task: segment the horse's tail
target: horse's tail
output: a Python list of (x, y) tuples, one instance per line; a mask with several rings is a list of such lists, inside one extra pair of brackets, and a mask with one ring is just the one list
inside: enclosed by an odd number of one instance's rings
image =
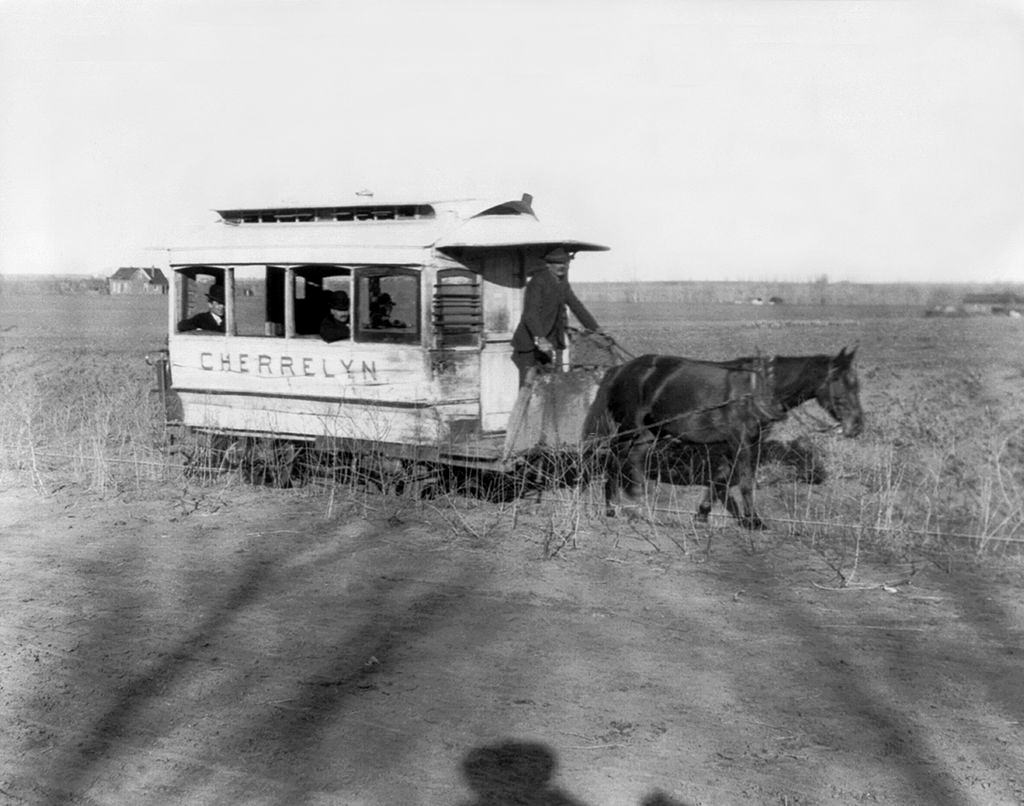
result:
[(581, 436), (584, 442), (608, 438), (614, 433), (615, 425), (609, 408), (610, 394), (620, 367), (616, 366), (606, 370), (599, 385), (594, 399), (584, 419)]
[(584, 471), (584, 477), (588, 479), (603, 473), (609, 460), (612, 439), (616, 431), (616, 424), (609, 407), (611, 393), (622, 366), (613, 366), (606, 370), (599, 385), (594, 399), (584, 419), (580, 443), (580, 454)]

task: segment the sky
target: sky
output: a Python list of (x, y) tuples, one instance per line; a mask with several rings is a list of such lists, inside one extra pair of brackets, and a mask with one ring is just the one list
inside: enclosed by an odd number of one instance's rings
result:
[(1024, 282), (1024, 0), (837, 0), (197, 0), (0, 0), (0, 273), (112, 273), (120, 265), (147, 265), (180, 227), (215, 220), (218, 207), (357, 203), (356, 191), (371, 190), (377, 199), (516, 198), (530, 192), (538, 217), (612, 249), (576, 259), (575, 280), (764, 280)]

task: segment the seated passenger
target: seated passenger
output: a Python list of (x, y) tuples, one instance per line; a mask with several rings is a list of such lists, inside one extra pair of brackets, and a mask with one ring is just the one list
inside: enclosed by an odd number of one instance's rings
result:
[(224, 289), (222, 285), (214, 284), (209, 289), (207, 296), (209, 310), (180, 321), (177, 326), (178, 332), (183, 332), (199, 330), (220, 332), (224, 333), (225, 327), (224, 319), (225, 313), (225, 304)]
[(370, 303), (370, 328), (405, 328), (409, 326), (405, 323), (398, 320), (392, 320), (390, 316), (394, 306), (392, 299), (388, 293), (383, 293)]
[(329, 343), (350, 338), (350, 305), (348, 293), (342, 290), (333, 292), (328, 296), (328, 303), (330, 307), (329, 313), (322, 321), (320, 327), (320, 334), (322, 339)]

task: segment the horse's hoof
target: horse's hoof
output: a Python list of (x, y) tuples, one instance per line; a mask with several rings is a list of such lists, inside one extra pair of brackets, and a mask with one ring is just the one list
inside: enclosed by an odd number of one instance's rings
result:
[(703, 523), (707, 523), (709, 516), (709, 511), (699, 510), (695, 515), (695, 519), (699, 522)]
[(605, 509), (605, 516), (611, 518), (616, 516), (616, 511), (615, 507), (610, 506)]
[(754, 517), (746, 518), (740, 520), (740, 525), (751, 530), (758, 530), (762, 531), (768, 529), (768, 527), (759, 517), (755, 516)]

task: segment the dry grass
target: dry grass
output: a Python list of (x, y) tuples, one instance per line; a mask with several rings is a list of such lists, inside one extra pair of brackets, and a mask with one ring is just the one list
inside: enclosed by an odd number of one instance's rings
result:
[[(782, 438), (803, 434), (815, 448), (830, 478), (822, 485), (809, 485), (773, 464), (762, 468), (758, 504), (776, 539), (800, 541), (848, 573), (864, 550), (904, 557), (908, 552), (945, 557), (975, 553), (1019, 556), (1024, 537), (1024, 367), (1017, 358), (1021, 324), (1007, 319), (951, 321), (867, 313), (861, 318), (768, 320), (700, 308), (681, 321), (679, 306), (593, 305), (599, 320), (634, 352), (660, 352), (714, 358), (761, 352), (789, 354), (836, 351), (857, 341), (867, 430), (857, 441), (812, 432), (822, 412), (784, 424)], [(229, 452), (191, 444), (185, 452), (172, 452), (152, 394), (152, 371), (142, 359), (150, 343), (88, 335), (67, 349), (68, 334), (46, 335), (29, 328), (0, 336), (0, 484), (32, 484), (46, 494), (66, 486), (107, 496), (156, 488), (172, 490), (279, 480), (234, 460)], [(700, 491), (662, 487), (627, 525), (606, 523), (599, 491), (570, 484), (544, 493), (541, 500), (499, 494), (494, 502), (470, 504), (476, 491), (416, 471), (396, 496), (394, 468), (330, 461), (307, 452), (289, 459), (307, 482), (301, 493), (318, 498), (327, 514), (399, 519), (430, 514), (454, 533), (473, 540), (503, 529), (535, 536), (547, 557), (572, 549), (588, 530), (627, 529), (636, 539), (683, 547), (698, 544), (723, 521), (716, 514), (710, 527), (695, 527), (689, 517)], [(183, 473), (190, 455), (195, 473)]]
[(43, 355), (29, 362), (7, 362), (0, 378), (0, 476), (6, 484), (26, 476), (44, 493), (69, 484), (92, 492), (105, 493), (141, 488), (165, 477), (172, 468), (160, 447), (164, 439), (158, 411), (149, 394), (152, 378), (144, 363), (133, 365), (117, 354), (92, 352), (86, 347), (74, 347), (59, 357)]

